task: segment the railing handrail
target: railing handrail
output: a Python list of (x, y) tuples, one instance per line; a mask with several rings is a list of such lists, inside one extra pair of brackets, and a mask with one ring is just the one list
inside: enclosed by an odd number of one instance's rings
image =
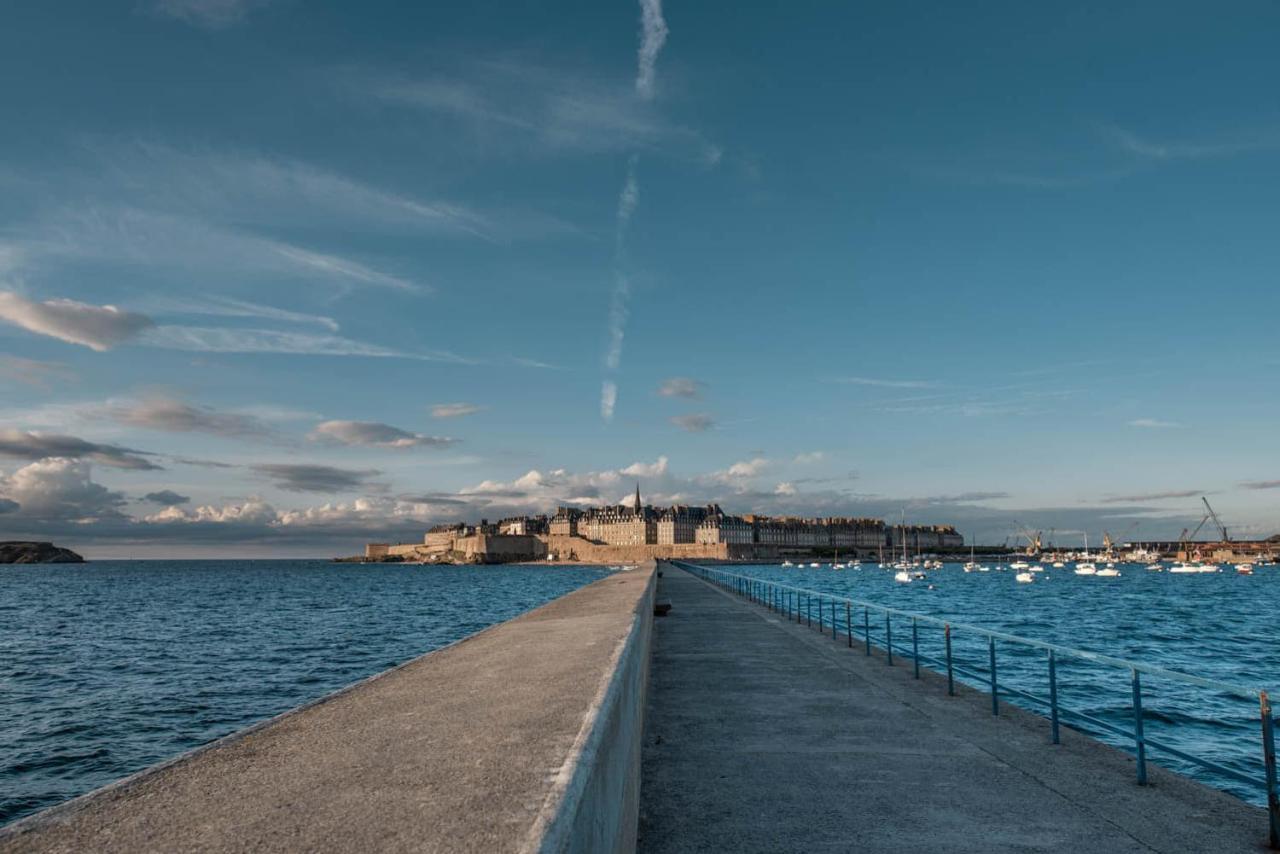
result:
[[(895, 647), (892, 634), (893, 615), (911, 620), (911, 655), (915, 679), (920, 679), (919, 623), (943, 627), (945, 640), (945, 665), (948, 695), (954, 696), (954, 673), (966, 674), (966, 670), (955, 665), (952, 648), (953, 627), (986, 638), (990, 663), (986, 674), (969, 674), (990, 685), (992, 715), (999, 715), (999, 686), (997, 672), (997, 639), (1047, 651), (1049, 694), (1048, 700), (1017, 688), (1004, 687), (1004, 692), (1049, 705), (1052, 743), (1060, 744), (1060, 717), (1063, 713), (1100, 725), (1103, 729), (1133, 739), (1138, 785), (1148, 785), (1146, 750), (1152, 747), (1249, 785), (1260, 785), (1266, 794), (1270, 847), (1280, 850), (1280, 784), (1275, 751), (1274, 719), (1268, 691), (1199, 677), (1133, 661), (1086, 651), (886, 606), (864, 600), (787, 585), (769, 579), (723, 571), (681, 561), (671, 563), (782, 614), (784, 608), (789, 621), (793, 609), (798, 623), (801, 619), (801, 595), (804, 599), (804, 619), (813, 626), (812, 604), (816, 597), (818, 605), (818, 631), (824, 631), (826, 604), (830, 602), (832, 638), (840, 638), (836, 604), (844, 603), (847, 643), (852, 648), (854, 633), (852, 610), (855, 605), (863, 611), (862, 633), (867, 657), (872, 654), (871, 609), (884, 616), (884, 662), (892, 667)], [(1260, 781), (1215, 761), (1196, 756), (1145, 736), (1141, 680), (1142, 672), (1259, 701), (1264, 777)], [(1059, 653), (1087, 661), (1129, 670), (1131, 680), (1133, 724), (1132, 732), (1089, 714), (1062, 706), (1058, 700), (1056, 662)]]
[(1234, 684), (1184, 673), (1144, 663), (1038, 640), (969, 624), (886, 606), (837, 594), (797, 587), (768, 579), (728, 572), (676, 559), (673, 564), (695, 566), (702, 571), (742, 580), (763, 581), (783, 590), (826, 597), (839, 602), (870, 609), (879, 613), (898, 616), (960, 631), (972, 632), (984, 637), (1015, 643), (1127, 670), (1175, 680), (1248, 698), (1258, 698), (1268, 689)]

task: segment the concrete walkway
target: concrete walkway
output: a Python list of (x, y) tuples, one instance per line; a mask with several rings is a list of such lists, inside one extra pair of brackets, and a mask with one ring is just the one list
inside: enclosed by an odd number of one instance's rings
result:
[(652, 562), (633, 571), (611, 575), (530, 612), (233, 736), (0, 830), (0, 853), (121, 854), (192, 852), (437, 852), (448, 853), (556, 850), (605, 851), (630, 847), (635, 823), (638, 751), (652, 611)]
[(872, 657), (735, 597), (666, 564), (658, 595), (674, 604), (670, 615), (656, 622), (643, 758), (639, 850), (643, 852), (748, 851), (980, 851), (1171, 852), (1260, 851), (1266, 840), (1266, 813), (1224, 794), (1153, 767), (1150, 787), (1137, 787), (1131, 757), (1065, 729), (1062, 746), (1050, 745), (1046, 721), (1004, 705), (1000, 718), (991, 716), (988, 696), (967, 690), (948, 698), (941, 677), (912, 680), (910, 664), (889, 668), (878, 654)]

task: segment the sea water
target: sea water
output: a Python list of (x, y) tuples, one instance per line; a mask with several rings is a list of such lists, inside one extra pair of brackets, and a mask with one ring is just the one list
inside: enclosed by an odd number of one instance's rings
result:
[[(1071, 564), (1034, 573), (1033, 583), (1016, 583), (1013, 571), (964, 572), (959, 562), (926, 572), (926, 578), (899, 584), (894, 572), (870, 561), (857, 568), (754, 566), (717, 567), (786, 585), (854, 599), (1251, 688), (1280, 689), (1280, 567), (1258, 567), (1252, 575), (1240, 575), (1228, 564), (1219, 573), (1188, 575), (1152, 570), (1141, 564), (1118, 564), (1120, 577), (1075, 576)], [(1144, 735), (1249, 776), (1257, 785), (1249, 785), (1150, 747), (1147, 759), (1260, 805), (1265, 805), (1259, 702), (1157, 676), (1141, 675)], [(1059, 705), (1088, 714), (1130, 734), (1134, 729), (1131, 671), (1056, 655)], [(1049, 695), (1047, 651), (997, 640), (997, 683), (1001, 689), (1017, 689), (1047, 699)], [(959, 626), (953, 632), (953, 664), (976, 674), (959, 680), (988, 691), (988, 640)], [(910, 667), (912, 620), (895, 616), (892, 626), (896, 662)], [(940, 627), (921, 623), (917, 627), (921, 655), (944, 658), (946, 644)], [(1063, 722), (1132, 753), (1133, 738), (1065, 717)], [(872, 643), (884, 646), (884, 614), (869, 613)], [(1001, 698), (1047, 716), (1047, 706), (1006, 692)], [(863, 644), (864, 610), (850, 608), (856, 644)], [(835, 616), (840, 637), (845, 638), (847, 611), (839, 604)], [(824, 623), (832, 621), (829, 599)]]
[(82, 565), (0, 566), (0, 824), (85, 792), (511, 618), (608, 574), (603, 568), (530, 566), (450, 567), (339, 564), (317, 561), (103, 561)]

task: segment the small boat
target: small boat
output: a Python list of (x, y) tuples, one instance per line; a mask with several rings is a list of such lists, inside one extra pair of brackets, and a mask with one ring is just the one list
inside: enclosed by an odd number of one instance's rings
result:
[(1037, 564), (1029, 566), (1029, 571), (1035, 573), (1043, 572), (1044, 568), (1042, 565)]
[(1077, 562), (1074, 572), (1077, 575), (1097, 575), (1097, 566), (1090, 561), (1088, 547), (1088, 537), (1087, 532), (1084, 534), (1085, 544), (1084, 556), (1083, 560)]
[(1065, 563), (1062, 561), (1054, 561), (1052, 565), (1055, 568), (1065, 568)]
[(1113, 564), (1107, 564), (1104, 568), (1097, 570), (1096, 575), (1099, 577), (1119, 577), (1121, 573)]
[(894, 581), (900, 583), (910, 583), (912, 579), (911, 574), (905, 570), (899, 570), (894, 577)]
[(782, 567), (787, 568), (794, 567), (794, 563), (786, 559), (781, 565)]
[(1254, 568), (1252, 564), (1246, 563), (1236, 564), (1235, 568), (1238, 574), (1252, 575), (1254, 571)]
[(1034, 575), (1029, 571), (1025, 571), (1023, 572), (1018, 572), (1015, 576), (1015, 581), (1019, 583), (1032, 583), (1034, 579)]
[(1194, 574), (1200, 571), (1197, 565), (1183, 561), (1174, 564), (1169, 568), (1169, 572), (1173, 574)]
[(1024, 561), (1015, 561), (1009, 565), (1009, 568), (1018, 572), (1029, 570), (1031, 565)]
[(810, 568), (819, 568), (820, 564), (817, 562), (812, 562), (809, 564)]

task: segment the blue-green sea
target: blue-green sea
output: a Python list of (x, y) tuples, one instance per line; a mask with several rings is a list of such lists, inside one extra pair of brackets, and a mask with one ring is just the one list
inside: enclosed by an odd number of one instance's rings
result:
[(102, 561), (79, 565), (0, 566), (0, 825), (80, 794), (530, 610), (607, 574), (601, 567), (443, 567), (337, 564), (319, 561)]

